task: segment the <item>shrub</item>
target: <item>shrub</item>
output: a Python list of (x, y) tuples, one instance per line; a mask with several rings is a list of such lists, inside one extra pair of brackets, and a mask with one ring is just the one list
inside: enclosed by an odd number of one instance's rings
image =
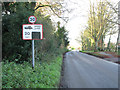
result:
[(49, 62), (47, 62), (43, 61), (40, 65), (40, 62), (36, 62), (35, 64), (35, 68), (33, 70), (30, 63), (26, 62), (25, 62), (22, 64), (17, 64), (14, 62), (2, 62), (2, 67), (3, 71), (2, 76), (2, 87), (5, 88), (55, 88), (55, 87), (57, 88), (59, 83), (61, 67), (62, 62), (62, 58), (61, 57), (57, 57), (57, 58)]

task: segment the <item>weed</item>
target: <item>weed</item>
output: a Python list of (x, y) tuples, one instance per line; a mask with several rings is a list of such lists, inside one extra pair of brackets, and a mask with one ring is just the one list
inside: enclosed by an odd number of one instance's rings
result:
[(60, 74), (61, 68), (62, 60), (61, 56), (57, 57), (56, 59), (52, 60), (48, 63), (46, 62), (42, 62), (42, 64), (39, 64), (41, 63), (37, 61), (35, 64), (35, 66), (34, 71), (32, 68), (30, 63), (26, 62), (25, 62), (22, 64), (17, 64), (14, 62), (2, 62), (2, 88), (57, 88), (59, 83), (60, 78)]

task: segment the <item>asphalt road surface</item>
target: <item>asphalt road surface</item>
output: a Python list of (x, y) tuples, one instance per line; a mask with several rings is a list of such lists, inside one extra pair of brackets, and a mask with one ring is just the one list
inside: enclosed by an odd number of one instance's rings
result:
[(107, 61), (104, 60), (93, 56), (82, 53), (76, 51), (72, 51), (67, 53), (66, 54), (64, 60), (64, 69), (63, 73), (62, 82), (61, 82), (63, 86), (63, 87), (72, 88), (118, 88), (118, 64)]

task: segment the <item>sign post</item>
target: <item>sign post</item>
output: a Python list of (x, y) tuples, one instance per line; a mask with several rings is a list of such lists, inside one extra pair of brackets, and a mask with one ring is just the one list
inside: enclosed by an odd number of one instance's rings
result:
[[(35, 61), (34, 60), (34, 40), (32, 40), (32, 68), (34, 68)], [(27, 19), (29, 19), (29, 22), (34, 24), (36, 21), (37, 20), (35, 16), (31, 16)]]
[(32, 40), (32, 68), (34, 68), (35, 61), (34, 60), (34, 40)]
[(29, 22), (33, 24), (23, 24), (22, 27), (22, 36), (23, 40), (32, 40), (32, 67), (33, 69), (35, 65), (34, 52), (34, 40), (42, 40), (43, 38), (43, 25), (41, 24), (34, 24), (36, 21), (37, 20), (35, 16), (30, 16), (28, 19)]
[[(34, 61), (35, 63), (34, 58), (34, 40), (32, 40), (32, 68), (34, 68), (34, 63), (35, 65)], [(35, 16), (31, 16), (27, 19), (29, 19), (29, 22), (34, 24), (36, 21), (36, 17)]]

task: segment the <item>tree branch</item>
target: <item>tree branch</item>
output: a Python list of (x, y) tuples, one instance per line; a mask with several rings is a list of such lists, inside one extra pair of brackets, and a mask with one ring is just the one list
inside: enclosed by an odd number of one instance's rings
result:
[(34, 9), (35, 12), (38, 8), (43, 7), (50, 7), (50, 5), (41, 5)]
[(117, 9), (115, 9), (111, 3), (106, 0), (107, 4), (113, 9), (115, 13), (118, 13)]
[(65, 19), (64, 18), (59, 16), (54, 10), (51, 5), (47, 4), (48, 5), (41, 5), (43, 4), (40, 5), (36, 8), (34, 10), (35, 12), (38, 8), (43, 7), (49, 7), (54, 14), (59, 18), (60, 18), (67, 23), (69, 21)]
[(114, 21), (108, 20), (106, 17), (106, 20), (112, 23), (114, 23), (120, 25), (120, 23)]

